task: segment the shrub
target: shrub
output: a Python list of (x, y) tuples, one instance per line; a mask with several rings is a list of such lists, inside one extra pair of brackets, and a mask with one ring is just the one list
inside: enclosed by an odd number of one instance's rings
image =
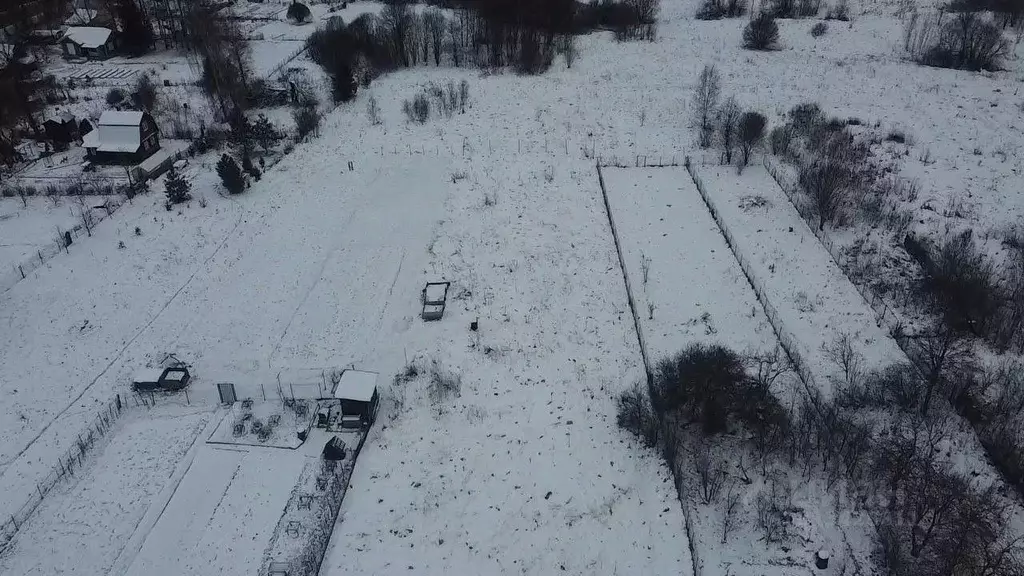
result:
[(216, 170), (224, 186), (230, 194), (239, 194), (245, 189), (245, 182), (243, 174), (237, 162), (229, 155), (223, 154), (216, 166)]
[(113, 106), (118, 104), (124, 100), (126, 96), (124, 90), (115, 87), (110, 89), (107, 93), (105, 99), (108, 106)]
[(791, 149), (793, 137), (793, 129), (790, 124), (774, 127), (770, 133), (769, 141), (772, 153), (779, 156), (785, 156), (791, 154)]
[(704, 0), (696, 15), (699, 20), (715, 20), (723, 18), (734, 18), (746, 15), (747, 11), (747, 4), (745, 0)]
[(661, 416), (671, 413), (679, 413), (685, 420), (699, 423), (705, 432), (711, 434), (722, 432), (727, 429), (729, 412), (734, 408), (737, 394), (747, 378), (741, 357), (733, 351), (718, 345), (693, 344), (673, 357), (661, 361), (657, 364), (652, 388), (653, 392), (651, 403), (655, 413)]
[(321, 119), (321, 115), (315, 103), (308, 105), (303, 105), (294, 109), (292, 113), (296, 128), (297, 134), (297, 140), (301, 141), (308, 136), (318, 136)]
[(975, 246), (971, 231), (967, 231), (946, 239), (935, 255), (931, 257), (931, 265), (925, 269), (924, 287), (942, 311), (947, 325), (954, 330), (968, 331), (976, 335), (984, 334), (998, 307), (1001, 299), (1000, 288), (994, 265), (990, 259)]
[(304, 4), (294, 0), (289, 6), (286, 13), (287, 19), (293, 22), (301, 24), (310, 22), (312, 18), (311, 10)]
[(264, 114), (260, 113), (255, 121), (249, 127), (249, 133), (256, 144), (263, 148), (264, 152), (268, 152), (279, 141), (284, 137), (274, 126)]
[(622, 392), (617, 399), (617, 412), (616, 420), (619, 427), (633, 433), (649, 447), (656, 446), (658, 439), (658, 423), (647, 395), (639, 383), (638, 383), (629, 389)]
[(910, 56), (919, 63), (930, 66), (978, 71), (982, 70), (993, 71), (1001, 69), (1003, 59), (1009, 55), (1010, 46), (1004, 37), (1001, 28), (989, 18), (974, 12), (961, 12), (945, 23), (934, 17), (921, 17), (914, 13), (908, 21), (904, 36), (904, 47)]
[(823, 22), (818, 22), (812, 26), (811, 31), (811, 35), (816, 38), (824, 35), (827, 33), (828, 27), (827, 23)]
[(787, 19), (795, 17), (797, 12), (797, 0), (772, 0), (769, 9), (764, 11), (764, 13), (770, 13), (774, 18)]
[(743, 33), (743, 47), (747, 49), (763, 51), (772, 50), (776, 49), (779, 37), (779, 33), (778, 26), (773, 15), (763, 12), (749, 22)]

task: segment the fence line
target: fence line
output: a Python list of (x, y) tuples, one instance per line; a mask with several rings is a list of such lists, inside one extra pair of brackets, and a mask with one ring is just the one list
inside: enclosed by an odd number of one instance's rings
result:
[(68, 237), (72, 238), (72, 243), (84, 234), (91, 235), (91, 230), (102, 221), (116, 212), (126, 201), (121, 198), (108, 198), (99, 214), (94, 213), (97, 209), (94, 205), (83, 209), (88, 211), (91, 224), (87, 227), (80, 222), (68, 230), (62, 231), (57, 227), (57, 237), (52, 243), (36, 250), (37, 254), (18, 264), (12, 265), (12, 270), (0, 276), (0, 282), (3, 292), (7, 291), (29, 274), (57, 255), (62, 251), (69, 251)]
[(847, 277), (876, 317), (876, 322), (879, 327), (885, 327), (890, 335), (909, 358), (913, 358), (903, 334), (905, 327), (904, 321), (891, 305), (887, 303), (882, 295), (869, 285), (856, 282), (847, 273), (844, 264), (846, 259), (826, 231), (813, 225), (813, 214), (805, 205), (799, 192), (800, 188), (799, 182), (791, 182), (769, 159), (765, 153), (762, 157), (762, 163), (770, 175), (796, 210), (803, 218), (814, 235), (825, 249), (836, 266)]
[(650, 359), (641, 325), (640, 317), (638, 313), (619, 237), (612, 213), (604, 181), (600, 163), (597, 163), (597, 173), (607, 218), (611, 229), (613, 240), (626, 288), (628, 304), (634, 323), (635, 330), (637, 335), (646, 377), (646, 381), (649, 388), (653, 385), (653, 374)]
[[(619, 237), (612, 212), (603, 177), (601, 160), (596, 163), (598, 178), (607, 217), (612, 234), (618, 260), (625, 284), (628, 303), (634, 323), (645, 371), (649, 397), (654, 398), (653, 383), (653, 373), (640, 318), (637, 309)], [(703, 565), (700, 561), (694, 539), (693, 525), (688, 501), (683, 492), (682, 476), (677, 464), (666, 460), (674, 479), (674, 482), (684, 515), (684, 520), (694, 576), (701, 576)]]
[(814, 376), (805, 363), (796, 344), (797, 340), (784, 326), (776, 309), (768, 300), (762, 287), (755, 277), (746, 260), (737, 248), (733, 235), (720, 215), (714, 202), (706, 191), (703, 183), (689, 157), (686, 157), (684, 164), (701, 197), (719, 228), (730, 250), (739, 264), (741, 270), (753, 290), (758, 301), (762, 306), (771, 326), (783, 349), (791, 361), (810, 398), (816, 407), (820, 391)]
[(42, 479), (36, 483), (35, 490), (30, 491), (21, 507), (0, 522), (0, 553), (4, 552), (14, 537), (31, 517), (48, 493), (66, 477), (75, 475), (83, 466), (87, 455), (100, 439), (104, 437), (121, 415), (131, 408), (141, 406), (150, 406), (149, 400), (138, 395), (122, 396), (118, 393), (97, 413), (92, 422), (79, 433), (73, 446), (68, 449), (58, 458), (51, 471)]

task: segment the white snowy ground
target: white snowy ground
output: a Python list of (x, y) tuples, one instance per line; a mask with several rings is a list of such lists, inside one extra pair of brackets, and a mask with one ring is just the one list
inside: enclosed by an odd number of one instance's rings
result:
[[(78, 224), (78, 215), (74, 212), (72, 203), (63, 202), (57, 207), (47, 198), (33, 197), (27, 199), (27, 206), (23, 206), (22, 200), (18, 198), (0, 198), (0, 275), (5, 275), (10, 268), (36, 255), (37, 250), (49, 250), (55, 245), (58, 229), (67, 230)], [(103, 197), (90, 197), (90, 203), (103, 203)]]
[(228, 447), (202, 445), (159, 519), (155, 522), (130, 565), (123, 571), (112, 571), (111, 575), (150, 576), (177, 576), (183, 574), (238, 576), (257, 574), (264, 551), (307, 459), (305, 452), (278, 448)]
[(0, 573), (23, 576), (83, 575), (90, 576), (105, 574), (110, 570), (160, 492), (172, 482), (172, 475), (179, 461), (199, 438), (211, 415), (208, 407), (183, 411), (175, 407), (161, 407), (151, 411), (140, 409), (127, 415), (110, 433), (110, 437), (71, 482), (57, 488), (46, 497), (35, 514), (14, 539), (9, 550), (0, 559)]
[(855, 349), (863, 356), (865, 369), (877, 369), (896, 362), (907, 362), (906, 357), (892, 338), (876, 322), (874, 313), (848, 278), (833, 260), (763, 166), (755, 163), (739, 174), (734, 167), (694, 166), (711, 198), (733, 236), (740, 254), (745, 258), (768, 301), (778, 313), (781, 324), (793, 339), (799, 353), (814, 376), (820, 392), (827, 398), (833, 394), (833, 380), (842, 378), (841, 369), (828, 358), (822, 347), (833, 343), (844, 332), (852, 337)]
[[(680, 155), (690, 148), (688, 103), (699, 69), (715, 61), (724, 75), (724, 94), (736, 94), (742, 105), (780, 114), (799, 102), (817, 97), (830, 114), (911, 127), (918, 149), (928, 147), (935, 163), (918, 175), (927, 195), (968, 188), (985, 192), (973, 195), (975, 221), (998, 224), (1019, 219), (1019, 127), (1016, 60), (1010, 72), (984, 75), (916, 67), (893, 53), (903, 26), (885, 5), (847, 25), (830, 25), (830, 33), (816, 41), (809, 36), (810, 21), (780, 22), (785, 50), (762, 54), (739, 48), (743, 19), (710, 23), (693, 21), (697, 0), (664, 1), (657, 43), (615, 44), (605, 32), (579, 39), (580, 56), (569, 71), (560, 63), (542, 77), (481, 76), (477, 70), (419, 69), (376, 81), (371, 89), (382, 106), (385, 126), (371, 127), (365, 117), (366, 94), (329, 116), (322, 138), (304, 146), (240, 199), (217, 198), (210, 165), (195, 180), (196, 194), (207, 196), (210, 206), (164, 213), (158, 192), (101, 226), (85, 250), (55, 260), (0, 298), (0, 427), (0, 494), (33, 489), (32, 474), (47, 470), (76, 427), (65, 424), (91, 417), (94, 403), (125, 387), (128, 373), (160, 352), (182, 350), (197, 364), (197, 388), (212, 383), (202, 373), (241, 374), (251, 381), (283, 364), (344, 365), (354, 357), (388, 374), (419, 352), (433, 353), (439, 346), (437, 330), (415, 324), (416, 299), (422, 280), (452, 274), (472, 292), (471, 307), (449, 333), (449, 342), (465, 341), (465, 325), (481, 311), (509, 315), (514, 332), (497, 351), (539, 348), (551, 365), (510, 357), (497, 363), (505, 372), (474, 360), (464, 372), (466, 399), (470, 382), (481, 381), (503, 394), (516, 376), (548, 381), (577, 377), (568, 354), (553, 357), (548, 350), (568, 347), (598, 382), (591, 402), (562, 389), (568, 411), (594, 410), (603, 417), (585, 446), (610, 445), (564, 452), (575, 460), (540, 472), (516, 462), (523, 477), (592, 469), (593, 462), (614, 461), (639, 491), (659, 495), (644, 504), (679, 516), (669, 488), (658, 483), (655, 461), (624, 462), (636, 450), (613, 429), (611, 395), (640, 375), (610, 238), (604, 235), (601, 259), (581, 262), (586, 274), (557, 260), (580, 248), (575, 236), (597, 234), (596, 182), (552, 195), (541, 176), (547, 166), (556, 169), (556, 182), (565, 182), (564, 170), (591, 175), (592, 160), (580, 160), (584, 149), (605, 156)], [(378, 453), (372, 440), (353, 480), (365, 498), (347, 500), (346, 534), (368, 534), (362, 555), (339, 539), (332, 563), (359, 556), (363, 566), (379, 566), (391, 558), (399, 539), (376, 522), (394, 519), (364, 500), (376, 490), (361, 470), (386, 471), (394, 458)], [(399, 114), (402, 100), (412, 97), (422, 82), (451, 77), (470, 81), (472, 106), (466, 115), (409, 128)], [(645, 536), (630, 522), (602, 540), (628, 548), (634, 535), (644, 536), (656, 554), (673, 554), (664, 564), (685, 563), (681, 527)], [(418, 433), (429, 429), (423, 415), (408, 417), (383, 433), (381, 441), (420, 458)], [(453, 500), (443, 513), (466, 525), (511, 517), (514, 528), (529, 524), (524, 513), (487, 511), (482, 501), (474, 501), (467, 517)], [(391, 287), (404, 250), (420, 249), (435, 235), (436, 266), (410, 255), (393, 289), (397, 303), (386, 306), (380, 287)], [(451, 171), (473, 173), (479, 183), (444, 207)], [(445, 421), (435, 439), (469, 451), (473, 437)], [(507, 395), (508, 405), (486, 410), (503, 416), (536, 403), (536, 393)], [(502, 439), (480, 441), (496, 456), (471, 460), (479, 464), (512, 466), (496, 452)], [(544, 542), (566, 531), (556, 518), (544, 519)], [(482, 218), (485, 193), (494, 197), (499, 217)], [(420, 464), (411, 459), (396, 468), (406, 476), (419, 474)], [(412, 511), (407, 522), (430, 526), (424, 508)], [(468, 237), (475, 252), (455, 251), (451, 239)], [(549, 325), (538, 326), (539, 311), (557, 310)], [(353, 245), (330, 260), (331, 242)], [(343, 174), (347, 158), (356, 161), (356, 174)], [(502, 424), (500, 433), (520, 433), (521, 426)], [(474, 425), (490, 433), (496, 417)], [(487, 469), (465, 473), (490, 482)], [(432, 222), (447, 216), (450, 220), (435, 233)], [(0, 512), (21, 502), (4, 497)], [(399, 336), (406, 325), (425, 332)], [(552, 544), (542, 557), (552, 558), (558, 546)], [(915, 166), (916, 149), (904, 165)], [(578, 298), (573, 290), (594, 291)]]
[[(603, 170), (606, 187), (650, 353), (654, 361), (680, 351), (689, 344), (719, 342), (739, 352), (771, 352), (778, 342), (761, 307), (684, 167), (673, 168), (627, 169), (607, 168)], [(643, 260), (650, 258), (647, 283), (643, 281)], [(654, 304), (653, 319), (648, 304)]]

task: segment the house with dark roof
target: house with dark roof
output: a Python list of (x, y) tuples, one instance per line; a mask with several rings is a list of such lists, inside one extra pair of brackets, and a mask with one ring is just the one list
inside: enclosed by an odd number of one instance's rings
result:
[(68, 28), (61, 42), (63, 53), (66, 58), (105, 59), (115, 55), (118, 46), (116, 34), (110, 28), (102, 27), (79, 26)]
[(86, 150), (86, 155), (89, 160), (99, 164), (137, 164), (154, 154), (160, 148), (158, 128), (152, 116), (148, 112), (134, 111), (119, 111), (110, 110), (103, 112), (95, 129), (83, 135), (83, 146)]

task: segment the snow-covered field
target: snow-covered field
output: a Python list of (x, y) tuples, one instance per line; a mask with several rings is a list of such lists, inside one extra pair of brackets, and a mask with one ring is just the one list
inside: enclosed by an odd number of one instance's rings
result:
[(771, 352), (777, 344), (775, 336), (751, 288), (702, 201), (686, 169), (669, 167), (645, 169), (603, 169), (605, 183), (648, 347), (654, 361), (680, 351), (689, 344), (719, 342), (740, 352)]
[(199, 450), (180, 483), (127, 569), (116, 573), (128, 576), (176, 576), (182, 574), (217, 574), (227, 576), (255, 575), (260, 567), (263, 553), (308, 457), (304, 452), (284, 449), (251, 447), (215, 447), (204, 444)]
[(812, 374), (820, 392), (827, 398), (834, 394), (832, 382), (842, 379), (841, 368), (828, 358), (823, 346), (830, 346), (842, 333), (850, 336), (856, 349), (864, 358), (864, 369), (877, 369), (896, 362), (906, 362), (906, 357), (895, 342), (877, 322), (872, 310), (849, 279), (833, 260), (763, 166), (755, 164), (738, 173), (734, 167), (700, 166), (694, 167), (736, 242), (736, 248), (748, 263), (767, 300), (779, 315), (779, 319)]
[[(196, 163), (187, 170), (198, 200), (170, 212), (163, 210), (162, 187), (124, 207), (69, 254), (55, 258), (0, 297), (0, 517), (21, 505), (20, 497), (67, 447), (101, 401), (126, 390), (129, 373), (171, 351), (194, 366), (196, 396), (207, 400), (216, 381), (234, 381), (245, 398), (285, 367), (357, 365), (390, 376), (411, 362), (424, 372), (407, 383), (384, 387), (382, 412), (355, 469), (323, 573), (689, 573), (690, 561), (681, 509), (663, 465), (615, 427), (613, 396), (642, 377), (639, 352), (594, 168), (594, 158), (680, 157), (693, 149), (688, 103), (701, 66), (715, 62), (723, 74), (723, 92), (776, 120), (795, 104), (817, 98), (828, 114), (909, 129), (916, 143), (899, 164), (924, 189), (914, 214), (938, 231), (949, 219), (921, 207), (970, 189), (968, 222), (1001, 227), (1021, 217), (1017, 60), (1008, 72), (980, 74), (916, 67), (896, 52), (903, 26), (887, 5), (854, 6), (855, 19), (814, 40), (807, 20), (780, 21), (783, 50), (758, 54), (739, 48), (744, 19), (697, 23), (695, 0), (664, 0), (656, 43), (614, 43), (606, 31), (579, 38), (577, 62), (536, 77), (428, 67), (389, 75), (327, 116), (320, 138), (301, 145), (239, 198), (221, 198), (211, 164)], [(642, 317), (655, 304), (644, 331), (657, 356), (711, 335), (742, 348), (774, 345), (774, 336), (683, 169), (658, 171), (610, 170), (606, 175)], [(202, 445), (162, 516), (142, 500), (124, 515), (153, 530), (128, 534), (119, 523), (104, 550), (128, 549), (115, 561), (99, 550), (78, 573), (175, 574), (253, 573), (306, 458), (296, 451), (253, 448), (239, 452)], [(733, 169), (697, 168), (776, 309), (826, 384), (831, 373), (819, 347), (841, 331), (852, 332), (872, 365), (900, 358), (898, 350), (763, 169), (754, 165), (738, 177)], [(58, 536), (62, 508), (84, 517), (110, 502), (97, 485), (121, 467), (149, 475), (175, 475), (178, 465), (121, 457), (107, 447), (89, 474), (46, 500), (0, 572), (57, 573), (92, 535)], [(471, 104), (468, 113), (414, 127), (405, 123), (400, 107), (424, 82), (467, 79)], [(270, 70), (313, 28), (270, 21), (256, 53), (258, 70)], [(429, 325), (419, 321), (419, 291), (428, 279), (454, 282), (444, 320)], [(195, 70), (160, 53), (133, 62), (161, 78), (189, 81)], [(443, 399), (428, 391), (435, 363), (440, 371), (459, 375), (462, 390)], [(379, 100), (384, 124), (372, 127), (364, 114), (368, 92)], [(143, 451), (172, 448), (140, 433)], [(646, 292), (642, 291), (642, 256), (652, 258)], [(77, 492), (85, 501), (65, 509), (59, 504)], [(757, 195), (768, 202), (759, 207), (742, 201)]]
[[(22, 200), (18, 198), (0, 198), (0, 274), (6, 275), (13, 267), (37, 255), (37, 251), (46, 251), (45, 259), (56, 244), (58, 230), (65, 231), (79, 223), (79, 216), (74, 210), (72, 203), (62, 202), (58, 205), (43, 197), (27, 198), (27, 205), (23, 205)], [(102, 203), (103, 198), (89, 198), (90, 203)]]
[(69, 484), (48, 494), (29, 522), (24, 526), (0, 560), (0, 573), (33, 576), (107, 574), (128, 544), (155, 499), (172, 481), (172, 475), (179, 461), (191, 448), (210, 418), (209, 410), (191, 410), (184, 413), (177, 409), (161, 408), (151, 412), (143, 410), (126, 417), (93, 459)]

